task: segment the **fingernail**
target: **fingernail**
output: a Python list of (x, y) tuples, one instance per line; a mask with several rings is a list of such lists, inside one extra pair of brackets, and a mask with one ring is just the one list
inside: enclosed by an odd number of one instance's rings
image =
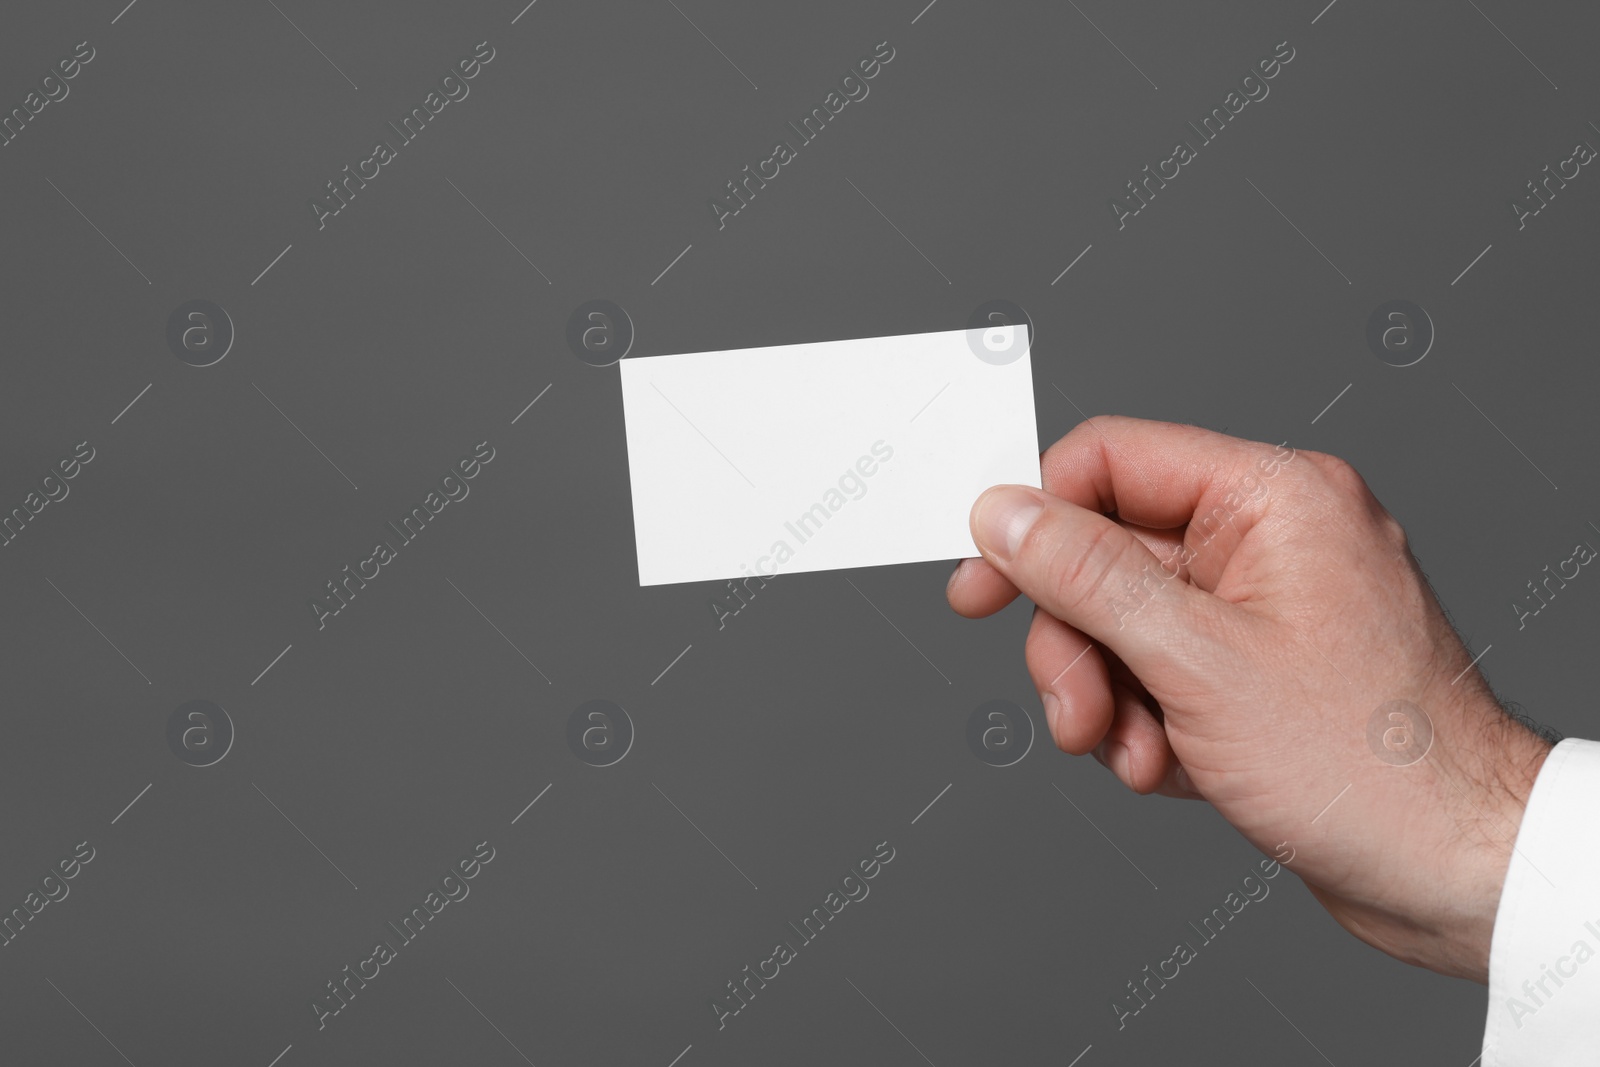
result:
[(1033, 492), (1023, 487), (1002, 486), (988, 490), (977, 503), (973, 519), (974, 537), (980, 547), (1005, 561), (1014, 557), (1028, 531), (1043, 511), (1043, 507)]
[(1106, 764), (1113, 773), (1126, 784), (1131, 785), (1131, 758), (1129, 750), (1125, 744), (1113, 742), (1107, 745), (1106, 756)]
[(1180, 764), (1175, 767), (1173, 778), (1177, 787), (1196, 795), (1200, 795), (1185, 767)]
[(1061, 711), (1060, 701), (1052, 692), (1046, 691), (1041, 697), (1042, 705), (1052, 737), (1059, 744), (1060, 735), (1058, 721)]

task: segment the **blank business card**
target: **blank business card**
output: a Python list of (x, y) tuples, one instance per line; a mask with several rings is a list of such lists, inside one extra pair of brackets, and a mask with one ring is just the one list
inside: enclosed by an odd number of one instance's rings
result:
[(626, 358), (620, 364), (640, 584), (644, 586), (958, 558), (978, 555), (969, 531), (970, 507), (983, 490), (1000, 482), (1041, 486), (1027, 326), (1006, 326), (714, 352)]

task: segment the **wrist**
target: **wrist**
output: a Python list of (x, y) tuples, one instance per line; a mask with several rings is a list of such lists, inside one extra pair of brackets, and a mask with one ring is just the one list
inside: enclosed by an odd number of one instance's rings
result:
[(1382, 768), (1372, 782), (1387, 781), (1369, 815), (1366, 862), (1327, 883), (1312, 875), (1306, 879), (1314, 895), (1346, 929), (1370, 945), (1408, 964), (1487, 984), (1490, 950), (1502, 892), (1514, 853), (1516, 839), (1532, 788), (1551, 746), (1501, 710), (1486, 693), (1480, 698), (1457, 694), (1455, 714), (1434, 715), (1435, 740), (1424, 757), (1408, 765)]
[(1441, 750), (1433, 768), (1440, 783), (1437, 799), (1457, 830), (1441, 839), (1415, 917), (1426, 936), (1423, 965), (1438, 972), (1487, 984), (1490, 952), (1500, 901), (1530, 793), (1552, 746), (1490, 701), (1481, 715), (1469, 717), (1463, 730), (1476, 732), (1477, 742), (1465, 750)]

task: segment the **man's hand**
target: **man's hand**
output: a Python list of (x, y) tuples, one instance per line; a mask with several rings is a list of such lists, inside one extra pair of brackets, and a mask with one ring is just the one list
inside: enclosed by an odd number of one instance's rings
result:
[(1204, 798), (1259, 848), (1270, 853), (1286, 841), (1295, 851), (1290, 865), (1346, 930), (1403, 961), (1485, 983), (1495, 913), (1523, 808), (1549, 745), (1503, 711), (1478, 672), (1409, 551), (1404, 532), (1348, 464), (1330, 455), (1254, 443), (1187, 426), (1105, 416), (1078, 426), (1042, 456), (1043, 491), (1015, 486), (990, 488), (974, 505), (970, 524), (983, 558), (963, 561), (950, 580), (948, 600), (964, 616), (992, 615), (1022, 592), (1037, 605), (1024, 654), (1058, 748), (1076, 754), (1091, 752), (1134, 791)]

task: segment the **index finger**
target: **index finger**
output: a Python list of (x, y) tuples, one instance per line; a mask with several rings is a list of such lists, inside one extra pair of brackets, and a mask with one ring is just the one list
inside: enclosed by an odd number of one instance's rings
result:
[(1230, 555), (1263, 514), (1269, 481), (1294, 460), (1295, 449), (1241, 439), (1195, 426), (1117, 416), (1097, 416), (1085, 420), (1047, 450), (1040, 462), (1046, 491), (1080, 507), (1115, 516), (1130, 523), (1156, 529), (1184, 529), (1184, 548), (1193, 549), (1199, 541), (1206, 545), (1205, 557), (1186, 559), (1197, 585), (1212, 590)]

